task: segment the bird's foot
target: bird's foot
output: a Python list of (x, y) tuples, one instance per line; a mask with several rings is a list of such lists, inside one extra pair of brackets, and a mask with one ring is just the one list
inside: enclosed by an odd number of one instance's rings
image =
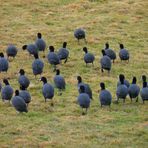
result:
[(82, 112), (82, 115), (86, 115), (86, 113), (84, 112)]

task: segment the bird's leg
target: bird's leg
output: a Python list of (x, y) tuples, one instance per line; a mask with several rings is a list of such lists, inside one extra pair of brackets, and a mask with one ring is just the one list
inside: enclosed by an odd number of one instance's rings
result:
[(82, 109), (82, 115), (85, 115), (85, 111), (84, 113), (83, 108)]
[(20, 112), (18, 111), (16, 111), (16, 114), (20, 115)]
[(86, 68), (88, 66), (86, 62)]
[(143, 103), (144, 105), (144, 101), (143, 99)]
[(101, 109), (103, 105), (101, 103)]
[(117, 96), (117, 103), (119, 103), (119, 98)]
[(51, 99), (51, 105), (53, 108), (54, 104), (53, 99)]
[(113, 62), (114, 64), (114, 59)]
[(129, 59), (128, 58), (127, 63), (129, 63)]
[(104, 72), (102, 67), (101, 70), (102, 74)]
[(43, 58), (45, 58), (45, 51), (43, 51)]
[(45, 99), (45, 104), (46, 102), (46, 97)]
[(109, 105), (110, 110), (111, 109), (111, 105)]
[(137, 96), (136, 102), (138, 102), (138, 98), (139, 99)]
[(130, 98), (131, 100), (131, 104), (132, 102), (132, 98)]
[(92, 61), (92, 65), (94, 68), (94, 63)]
[(110, 70), (108, 70), (108, 75), (110, 75)]
[(79, 40), (78, 38), (78, 45), (80, 45)]
[(111, 113), (111, 103), (109, 106), (109, 110)]
[(64, 62), (65, 63), (66, 63), (68, 59), (66, 58)]
[(85, 114), (87, 114), (87, 109), (86, 107)]
[(53, 72), (57, 71), (56, 70), (56, 65), (52, 66), (54, 67)]
[(125, 99), (123, 99), (123, 103), (125, 103)]
[(62, 90), (60, 88), (59, 90), (59, 96), (63, 95), (62, 94)]

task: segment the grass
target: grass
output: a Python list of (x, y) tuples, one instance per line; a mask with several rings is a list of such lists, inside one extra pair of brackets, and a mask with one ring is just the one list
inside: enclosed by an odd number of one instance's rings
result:
[[(141, 99), (139, 103), (131, 103), (128, 97), (125, 104), (119, 103), (119, 105), (112, 104), (111, 109), (106, 108), (100, 108), (98, 101), (99, 82), (104, 81), (107, 87), (111, 92), (115, 100), (115, 95), (117, 78), (120, 73), (124, 73), (130, 82), (133, 76), (138, 77), (138, 83), (141, 87), (141, 75), (144, 74), (148, 75), (147, 26), (148, 17), (147, 8), (147, 0), (126, 0), (122, 1), (116, 0), (47, 0), (27, 0), (23, 1), (19, 0), (7, 1), (0, 0), (1, 5), (0, 14), (1, 21), (0, 24), (0, 51), (5, 52), (7, 45), (11, 43), (15, 44), (19, 50), (17, 58), (10, 62), (10, 67), (7, 74), (3, 73), (0, 74), (0, 80), (6, 77), (10, 77), (10, 82), (14, 89), (18, 89), (17, 73), (22, 66), (31, 80), (31, 86), (28, 88), (32, 96), (32, 101), (29, 107), (29, 112), (26, 114), (17, 114), (15, 110), (11, 106), (6, 103), (0, 102), (0, 147), (61, 147), (82, 147), (94, 147), (92, 148), (105, 147), (109, 148), (111, 147), (146, 148), (148, 144), (148, 123), (147, 102), (143, 105)], [(57, 51), (62, 45), (63, 41), (67, 41), (70, 52), (70, 57), (68, 62), (59, 66), (62, 74), (65, 78), (67, 83), (67, 88), (62, 96), (58, 96), (56, 90), (55, 99), (55, 108), (50, 107), (48, 101), (45, 105), (41, 90), (42, 84), (35, 80), (32, 74), (31, 65), (33, 58), (29, 57), (27, 52), (22, 51), (21, 47), (25, 44), (33, 43), (36, 38), (36, 32), (41, 32), (48, 45), (54, 45)], [(117, 54), (119, 50), (118, 42), (123, 42), (131, 54), (131, 59), (129, 64), (121, 63), (119, 57), (113, 67), (109, 77), (107, 74), (101, 75), (99, 61), (101, 57), (101, 51), (106, 41), (108, 41)], [(93, 91), (94, 101), (91, 102), (91, 106), (86, 116), (81, 116), (81, 111), (78, 105), (74, 103), (78, 94), (76, 84), (76, 76), (80, 74), (84, 81), (90, 84)], [(79, 46), (73, 36), (73, 31), (79, 27), (83, 27), (86, 31), (89, 51), (95, 54), (95, 67), (85, 67), (83, 60), (83, 53), (82, 49), (85, 45), (82, 40)], [(47, 76), (49, 82), (53, 83), (53, 78), (54, 74), (51, 67), (48, 63), (46, 59), (42, 59), (45, 63), (44, 76)], [(40, 57), (44, 55), (41, 52)], [(48, 53), (47, 48), (45, 53)]]

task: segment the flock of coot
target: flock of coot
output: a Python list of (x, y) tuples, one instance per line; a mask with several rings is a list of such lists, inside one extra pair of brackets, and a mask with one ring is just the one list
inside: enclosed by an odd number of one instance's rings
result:
[[(28, 105), (31, 101), (31, 96), (28, 90), (27, 90), (30, 84), (30, 79), (25, 75), (25, 71), (22, 67), (19, 72), (18, 82), (21, 90), (15, 90), (15, 92), (9, 83), (8, 79), (3, 79), (4, 86), (2, 86), (2, 82), (0, 82), (0, 87), (2, 99), (4, 101), (9, 101), (14, 107), (18, 112), (28, 112)], [(137, 80), (134, 76), (131, 84), (126, 80), (124, 74), (119, 74), (119, 80), (117, 84), (116, 94), (117, 98), (116, 103), (121, 99), (122, 99), (124, 103), (126, 98), (129, 94), (131, 101), (134, 99), (138, 102), (139, 93), (143, 101), (148, 100), (148, 83), (144, 74), (142, 77), (143, 87), (141, 88), (136, 84)], [(69, 54), (69, 50), (67, 47), (67, 42), (64, 42), (62, 47), (56, 53), (53, 46), (49, 46), (49, 52), (47, 56), (43, 56), (48, 58), (47, 59), (49, 63), (53, 66), (53, 71), (56, 72), (55, 77), (53, 78), (55, 86), (59, 91), (59, 95), (62, 95), (62, 93), (66, 88), (66, 83), (64, 77), (60, 74), (60, 70), (56, 66), (61, 63), (63, 59), (65, 64), (68, 60)], [(27, 50), (29, 54), (34, 56), (34, 60), (32, 64), (32, 72), (36, 78), (37, 75), (42, 75), (44, 67), (44, 63), (39, 57), (39, 52), (41, 51), (45, 52), (46, 47), (47, 47), (46, 43), (42, 37), (42, 33), (38, 33), (37, 38), (34, 44), (23, 45), (22, 48), (23, 50)], [(79, 94), (77, 98), (77, 102), (83, 110), (81, 114), (86, 114), (92, 99), (93, 101), (93, 96), (92, 91), (89, 85), (83, 82), (81, 76), (77, 76), (77, 80), (78, 82), (77, 87)], [(102, 56), (100, 60), (100, 65), (102, 73), (106, 70), (109, 74), (112, 67), (112, 63), (114, 63), (117, 57), (116, 53), (109, 47), (109, 43), (105, 43), (105, 47), (102, 51)], [(18, 49), (13, 45), (11, 45), (6, 49), (7, 59), (1, 51), (0, 56), (0, 72), (7, 72), (9, 68), (9, 58), (13, 58), (17, 55)], [(51, 106), (54, 106), (53, 98), (55, 94), (53, 85), (47, 82), (47, 78), (42, 76), (41, 77), (41, 81), (43, 82), (42, 91), (43, 96), (45, 100), (50, 99), (51, 101)], [(109, 90), (106, 89), (104, 82), (101, 82), (100, 85), (99, 99), (100, 101), (101, 107), (106, 105), (110, 106), (112, 102), (112, 96)], [(88, 51), (88, 47), (83, 47), (83, 51), (85, 52), (84, 57), (84, 62), (86, 63), (86, 67), (89, 63), (93, 64), (95, 60), (95, 55)], [(119, 44), (120, 49), (119, 56), (121, 61), (129, 61), (130, 56), (128, 51), (123, 44)], [(84, 39), (85, 43), (87, 43), (85, 36), (85, 31), (80, 28), (75, 30), (74, 34), (75, 38), (79, 41), (80, 39)], [(13, 96), (14, 93), (16, 94)]]

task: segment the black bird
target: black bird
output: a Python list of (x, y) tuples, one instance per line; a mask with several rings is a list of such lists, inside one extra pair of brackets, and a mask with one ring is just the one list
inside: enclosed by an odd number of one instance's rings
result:
[(101, 104), (101, 108), (103, 105), (107, 105), (110, 106), (111, 105), (112, 97), (110, 91), (106, 90), (105, 88), (105, 84), (104, 83), (100, 83), (101, 91), (99, 95), (100, 102)]
[(15, 58), (16, 54), (17, 56), (18, 48), (17, 50), (16, 46), (12, 45), (9, 45), (6, 50), (6, 51), (8, 58), (11, 57)]
[(28, 105), (31, 101), (31, 96), (29, 92), (30, 91), (27, 91), (25, 87), (21, 86), (20, 88), (21, 90), (19, 94), (20, 97), (22, 97), (27, 105), (28, 107)]
[(59, 63), (60, 65), (60, 60), (58, 56), (54, 51), (54, 47), (53, 46), (49, 46), (49, 52), (47, 56), (48, 61), (50, 64), (54, 66), (54, 72), (56, 69), (56, 67)]
[(37, 38), (35, 43), (38, 48), (39, 51), (43, 51), (44, 52), (46, 48), (46, 43), (44, 39), (42, 38), (42, 34), (41, 33), (37, 33)]
[(91, 53), (89, 53), (87, 47), (84, 47), (83, 50), (85, 52), (84, 59), (84, 60), (86, 64), (86, 67), (88, 63), (92, 63), (92, 66), (95, 59), (95, 56)]
[(33, 73), (35, 76), (36, 78), (36, 75), (41, 75), (43, 71), (44, 65), (43, 61), (40, 59), (39, 58), (38, 54), (35, 54), (34, 56), (35, 60), (33, 61), (32, 66)]
[(25, 72), (24, 69), (20, 69), (19, 73), (20, 75), (18, 79), (18, 81), (20, 85), (20, 87), (24, 87), (25, 89), (29, 87), (30, 83), (30, 80), (25, 76)]
[(1, 92), (2, 98), (3, 101), (8, 100), (10, 102), (11, 99), (13, 95), (13, 89), (10, 85), (7, 79), (3, 79), (3, 83), (6, 85), (2, 88)]
[(90, 99), (93, 99), (92, 95), (92, 91), (89, 85), (85, 83), (82, 82), (82, 80), (81, 76), (77, 76), (78, 85), (77, 83), (79, 94), (80, 92), (80, 86), (84, 86), (85, 90), (85, 94), (86, 93), (89, 95)]
[(30, 55), (33, 55), (38, 54), (38, 48), (36, 44), (30, 44), (26, 45), (23, 45), (22, 49), (25, 50), (27, 50)]
[[(77, 99), (77, 100), (79, 104), (82, 109), (82, 116), (83, 115), (87, 114), (87, 111), (90, 105), (90, 99), (87, 93), (85, 93), (85, 87), (84, 86), (80, 86), (80, 93)], [(85, 113), (83, 110), (83, 109), (85, 109)]]
[(44, 77), (42, 77), (41, 80), (43, 82), (42, 93), (44, 97), (46, 103), (47, 98), (48, 99), (50, 99), (51, 101), (51, 106), (53, 106), (54, 105), (52, 99), (53, 99), (54, 95), (54, 88), (51, 84), (47, 83), (47, 79)]
[(9, 67), (9, 63), (7, 59), (5, 58), (3, 53), (0, 53), (0, 73), (3, 72), (7, 72)]
[(69, 50), (65, 47), (67, 46), (67, 42), (64, 42), (63, 45), (63, 47), (59, 49), (59, 50), (57, 54), (60, 60), (65, 60), (64, 63), (66, 63), (68, 59), (69, 55)]
[(76, 29), (74, 32), (74, 35), (77, 40), (78, 40), (78, 44), (80, 39), (84, 39), (85, 43), (87, 43), (86, 39), (85, 35), (86, 37), (85, 32), (82, 28), (78, 28), (80, 29)]
[(140, 90), (140, 87), (136, 84), (137, 80), (136, 77), (133, 77), (132, 84), (129, 86), (128, 91), (131, 101), (131, 103), (133, 98), (137, 98), (136, 101), (137, 102), (138, 102), (138, 98)]
[(103, 74), (104, 70), (107, 70), (109, 74), (110, 73), (112, 62), (111, 64), (111, 60), (110, 57), (107, 56), (104, 49), (103, 51), (102, 49), (102, 54), (103, 56), (100, 61), (101, 66), (101, 70)]
[(60, 71), (58, 68), (56, 71), (56, 74), (54, 78), (54, 82), (57, 89), (58, 88), (60, 92), (60, 95), (62, 95), (62, 92), (60, 91), (65, 90), (65, 87), (66, 85), (64, 77), (61, 75), (60, 76)]
[(118, 86), (116, 92), (117, 97), (117, 101), (118, 103), (119, 99), (123, 99), (123, 102), (125, 102), (126, 97), (128, 94), (128, 89), (126, 85), (124, 83), (124, 76), (123, 75), (119, 75), (119, 80), (120, 78), (121, 85)]
[(145, 103), (143, 102), (148, 100), (148, 87), (147, 82), (143, 82), (143, 87), (140, 92), (140, 93), (143, 103), (143, 104)]
[(126, 61), (126, 59), (129, 63), (129, 61), (130, 56), (128, 50), (124, 48), (124, 45), (122, 44), (120, 44), (120, 49), (119, 56), (121, 60), (122, 62), (122, 60)]
[(16, 90), (15, 93), (15, 95), (12, 99), (12, 104), (17, 111), (20, 112), (26, 112), (27, 114), (28, 111), (27, 106), (23, 98), (19, 96), (19, 90)]
[(109, 43), (106, 43), (105, 46), (105, 51), (106, 55), (110, 57), (111, 60), (113, 60), (113, 64), (116, 58), (116, 54), (115, 51), (110, 48), (109, 47)]

